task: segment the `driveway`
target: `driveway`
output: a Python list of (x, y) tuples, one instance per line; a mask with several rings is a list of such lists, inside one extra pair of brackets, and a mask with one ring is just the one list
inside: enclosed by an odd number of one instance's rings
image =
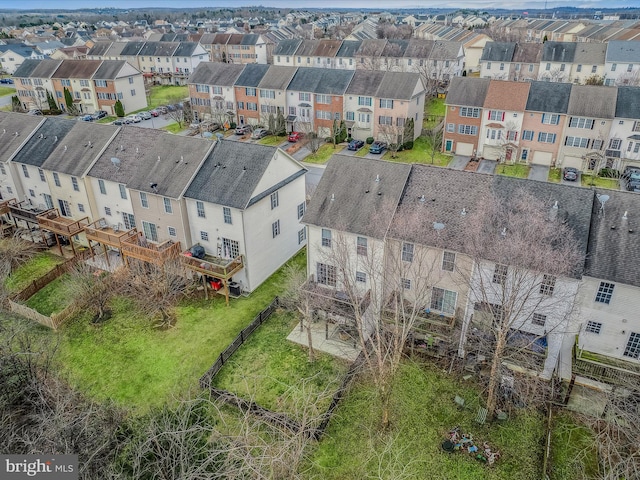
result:
[(300, 162), (304, 161), (304, 157), (305, 158), (311, 154), (311, 150), (305, 146), (302, 146), (302, 147), (291, 155), (293, 158)]
[(494, 160), (489, 160), (485, 159), (480, 161), (478, 167), (476, 171), (479, 173), (492, 174), (494, 174), (497, 166), (498, 162)]
[(455, 155), (453, 159), (449, 165), (449, 169), (450, 168), (454, 170), (464, 170), (464, 169), (470, 160), (470, 157), (466, 156)]
[(564, 179), (563, 176), (563, 170), (561, 170), (561, 179), (560, 183), (563, 184), (576, 186), (580, 186), (582, 185), (581, 180), (582, 171), (578, 171), (578, 175), (576, 180), (574, 181), (569, 181)]
[(533, 180), (542, 181), (546, 182), (548, 179), (550, 167), (548, 166), (535, 164), (531, 164), (531, 168), (529, 172), (528, 179)]

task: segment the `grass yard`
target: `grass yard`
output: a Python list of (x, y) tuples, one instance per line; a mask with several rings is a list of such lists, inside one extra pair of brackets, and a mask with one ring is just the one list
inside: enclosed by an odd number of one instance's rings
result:
[(39, 252), (25, 264), (12, 273), (4, 281), (5, 287), (11, 292), (17, 293), (25, 288), (34, 280), (42, 276), (64, 261), (63, 258), (48, 252)]
[[(392, 424), (388, 431), (381, 432), (379, 426), (381, 411), (371, 384), (361, 379), (342, 401), (330, 423), (326, 435), (312, 455), (307, 478), (315, 479), (398, 478), (417, 478), (435, 480), (539, 480), (542, 476), (542, 449), (544, 432), (542, 415), (534, 411), (520, 410), (506, 422), (480, 426), (474, 422), (478, 401), (478, 393), (474, 387), (460, 383), (433, 366), (407, 361), (398, 373), (392, 393)], [(503, 455), (494, 466), (488, 466), (461, 452), (449, 454), (440, 449), (448, 431), (455, 426), (460, 426), (462, 432), (470, 432), (478, 445), (487, 440), (494, 450), (499, 450)], [(464, 397), (470, 407), (460, 410), (454, 402), (455, 394)]]
[(426, 113), (429, 115), (434, 115), (444, 117), (446, 112), (445, 99), (434, 97), (429, 99), (425, 106)]
[(277, 146), (287, 140), (287, 136), (278, 136), (270, 135), (258, 140), (257, 144), (258, 143), (263, 145), (276, 146)]
[(26, 301), (26, 305), (44, 315), (49, 316), (54, 313), (59, 313), (71, 304), (71, 299), (66, 289), (65, 283), (69, 278), (69, 274), (64, 274), (59, 277), (48, 284), (37, 292)]
[(590, 429), (580, 424), (571, 412), (565, 411), (554, 416), (552, 429), (551, 468), (550, 476), (551, 480), (584, 480), (600, 478), (597, 453), (595, 446), (595, 439)]
[(561, 168), (551, 168), (549, 172), (548, 181), (550, 182), (559, 183), (561, 180)]
[(324, 390), (329, 391), (328, 395), (322, 395), (322, 403), (313, 402), (320, 413), (326, 411), (335, 392), (348, 368), (348, 363), (318, 351), (315, 363), (309, 363), (307, 349), (299, 345), (286, 340), (287, 335), (296, 327), (298, 320), (295, 314), (278, 310), (272, 315), (229, 360), (214, 380), (216, 386), (237, 394), (244, 398), (250, 398), (263, 407), (295, 416), (295, 404), (302, 400), (317, 399)]
[[(178, 309), (178, 321), (174, 328), (167, 330), (154, 329), (148, 318), (141, 318), (126, 300), (118, 299), (115, 303), (111, 319), (97, 327), (90, 324), (90, 314), (81, 315), (68, 322), (59, 333), (62, 337), (58, 357), (62, 370), (74, 385), (99, 400), (111, 399), (140, 411), (183, 397), (192, 389), (196, 389), (201, 376), (242, 329), (281, 292), (284, 274), (281, 269), (249, 296), (232, 300), (229, 307), (225, 306), (224, 296), (219, 295), (209, 300), (187, 300)], [(305, 255), (302, 251), (292, 261), (304, 268)]]
[(617, 179), (608, 178), (600, 177), (596, 176), (595, 178), (591, 175), (585, 174), (581, 174), (581, 182), (582, 186), (594, 186), (598, 187), (619, 190), (619, 180)]
[[(382, 157), (385, 160), (406, 163), (412, 163), (431, 164), (431, 144), (429, 139), (424, 137), (418, 137), (414, 142), (413, 150), (404, 150), (396, 153), (396, 158), (391, 158), (391, 152), (387, 151)], [(442, 166), (448, 166), (454, 156), (444, 154), (438, 150), (435, 154), (433, 165)]]
[(361, 157), (365, 157), (369, 152), (369, 146), (371, 146), (366, 144), (354, 154), (354, 156)]
[(302, 160), (307, 163), (318, 164), (323, 164), (327, 162), (332, 155), (338, 153), (345, 148), (344, 145), (336, 145), (335, 149), (333, 143), (326, 143), (321, 145), (317, 152), (314, 154), (309, 155)]
[(496, 169), (496, 173), (502, 175), (519, 178), (527, 178), (530, 170), (530, 166), (522, 164), (516, 164), (510, 165), (498, 164)]
[(147, 109), (152, 109), (159, 106), (180, 101), (189, 96), (188, 87), (186, 86), (160, 85), (162, 86), (154, 86), (150, 87), (149, 104)]
[(16, 89), (2, 86), (1, 88), (0, 86), (0, 97), (1, 97), (9, 95), (15, 95), (16, 93)]
[(189, 126), (183, 124), (182, 128), (177, 122), (174, 122), (163, 127), (160, 129), (171, 133), (176, 134), (184, 130)]

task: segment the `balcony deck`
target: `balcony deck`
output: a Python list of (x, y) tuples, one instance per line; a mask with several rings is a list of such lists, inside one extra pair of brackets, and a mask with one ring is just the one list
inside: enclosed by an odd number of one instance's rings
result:
[(2, 215), (10, 212), (9, 204), (11, 202), (15, 203), (17, 199), (13, 198), (12, 199), (8, 199), (6, 200), (0, 201), (0, 215)]
[(148, 241), (142, 232), (130, 231), (128, 235), (124, 236), (121, 241), (121, 249), (125, 259), (128, 257), (151, 263), (158, 265), (162, 265), (170, 259), (178, 256), (181, 253), (180, 242), (175, 242), (168, 240), (162, 243), (158, 244)]
[(24, 221), (28, 223), (37, 224), (39, 223), (38, 219), (38, 215), (51, 211), (51, 209), (43, 208), (30, 204), (26, 201), (17, 202), (15, 199), (11, 199), (8, 204), (9, 212), (14, 219)]
[(42, 230), (47, 230), (67, 237), (71, 237), (83, 231), (88, 223), (88, 217), (84, 217), (80, 220), (76, 220), (62, 216), (57, 209), (53, 209), (37, 215), (38, 224)]
[(181, 256), (182, 263), (188, 268), (194, 271), (207, 276), (218, 278), (222, 280), (227, 280), (244, 268), (244, 263), (242, 254), (235, 258), (230, 259), (209, 255), (205, 255), (205, 259), (199, 259), (185, 254), (188, 252), (183, 252)]
[(92, 241), (120, 249), (123, 238), (131, 236), (131, 234), (135, 232), (135, 229), (125, 230), (116, 229), (107, 223), (103, 217), (85, 227), (85, 234), (88, 241)]
[(640, 383), (640, 363), (618, 359), (580, 349), (576, 340), (574, 351), (574, 357), (573, 370), (576, 374), (609, 384), (620, 385), (628, 385), (636, 388)]

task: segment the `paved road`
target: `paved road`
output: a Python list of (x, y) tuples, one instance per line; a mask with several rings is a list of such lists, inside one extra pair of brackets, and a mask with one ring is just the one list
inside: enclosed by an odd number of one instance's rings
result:
[(0, 107), (4, 107), (11, 104), (11, 99), (12, 97), (15, 93), (15, 86), (10, 84), (3, 84), (0, 86), (4, 87), (13, 88), (14, 92), (4, 96), (0, 97)]

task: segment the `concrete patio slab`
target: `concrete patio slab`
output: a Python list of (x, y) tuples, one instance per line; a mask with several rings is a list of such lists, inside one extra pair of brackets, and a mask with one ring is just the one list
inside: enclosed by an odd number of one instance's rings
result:
[[(315, 350), (324, 352), (332, 355), (352, 362), (356, 359), (360, 352), (357, 342), (351, 338), (340, 334), (338, 325), (321, 321), (311, 323), (311, 329), (312, 345)], [(287, 340), (300, 344), (306, 347), (308, 346), (308, 335), (306, 329), (301, 329), (299, 323), (287, 337)]]

